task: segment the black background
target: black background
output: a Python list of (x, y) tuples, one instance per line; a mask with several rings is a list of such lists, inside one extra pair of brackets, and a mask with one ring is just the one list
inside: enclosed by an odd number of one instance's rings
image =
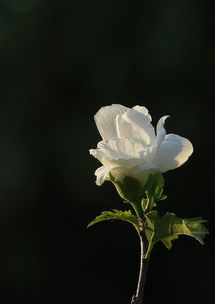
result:
[(97, 303), (102, 304), (129, 303), (137, 283), (139, 260), (139, 243), (134, 229), (125, 223), (106, 223), (87, 229), (87, 224), (102, 211), (113, 208), (122, 209), (126, 207), (118, 196), (113, 186), (107, 182), (100, 188), (95, 185), (94, 171), (100, 165), (87, 151), (95, 147), (100, 138), (92, 117), (100, 107), (114, 103), (119, 103), (129, 107), (139, 104), (148, 107), (155, 124), (162, 115), (171, 115), (166, 124), (167, 132), (181, 135), (190, 139), (194, 146), (194, 154), (183, 167), (165, 174), (167, 200), (160, 203), (159, 210), (174, 212), (183, 217), (201, 216), (211, 221), (207, 225), (210, 231), (204, 246), (189, 238), (184, 237), (176, 241), (171, 251), (167, 251), (162, 244), (156, 246), (153, 252), (145, 292), (145, 303), (159, 300), (163, 303), (194, 303), (199, 300), (207, 302), (214, 293), (214, 194), (214, 117), (213, 106), (215, 94), (214, 80), (215, 62), (215, 49), (214, 28), (215, 8), (214, 1), (187, 0), (147, 1), (121, 0), (0, 0), (0, 75), (1, 79), (0, 98), (0, 236), (1, 240), (0, 259), (0, 303)]

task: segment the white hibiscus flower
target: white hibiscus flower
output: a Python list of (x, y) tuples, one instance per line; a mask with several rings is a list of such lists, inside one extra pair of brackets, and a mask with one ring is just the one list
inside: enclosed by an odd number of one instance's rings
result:
[(156, 135), (154, 128), (151, 123), (151, 117), (146, 108), (141, 106), (136, 106), (131, 109), (118, 104), (114, 104), (110, 106), (103, 107), (95, 114), (95, 122), (103, 140), (99, 142), (96, 149), (91, 149), (89, 152), (103, 164), (95, 172), (97, 185), (102, 185), (105, 180), (109, 178), (109, 173), (111, 173), (115, 180), (121, 181), (126, 176), (131, 176), (138, 180), (143, 184), (146, 183), (149, 174), (162, 173), (176, 168), (185, 163), (193, 151), (193, 146), (189, 140), (180, 136), (173, 134), (166, 135), (164, 125), (165, 121), (168, 116), (163, 116), (158, 122), (156, 129)]

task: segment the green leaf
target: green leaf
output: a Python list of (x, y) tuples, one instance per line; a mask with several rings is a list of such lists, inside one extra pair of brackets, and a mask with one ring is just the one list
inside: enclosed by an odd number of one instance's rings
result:
[(148, 257), (150, 254), (152, 249), (156, 242), (161, 241), (163, 242), (165, 246), (169, 249), (172, 247), (172, 242), (180, 236), (178, 235), (185, 235), (190, 236), (194, 238), (202, 244), (204, 244), (203, 240), (205, 235), (209, 233), (207, 229), (202, 223), (208, 222), (199, 217), (197, 218), (193, 218), (183, 219), (179, 218), (176, 214), (171, 213), (167, 213), (163, 216), (160, 216), (157, 211), (151, 211), (145, 215), (146, 219), (145, 231), (149, 244), (148, 250), (146, 256)]
[(87, 227), (89, 227), (95, 224), (103, 221), (112, 220), (120, 220), (125, 221), (130, 223), (134, 226), (138, 233), (139, 233), (139, 222), (137, 216), (133, 215), (130, 210), (126, 211), (122, 211), (115, 209), (112, 210), (114, 211), (104, 211), (92, 221), (89, 223)]

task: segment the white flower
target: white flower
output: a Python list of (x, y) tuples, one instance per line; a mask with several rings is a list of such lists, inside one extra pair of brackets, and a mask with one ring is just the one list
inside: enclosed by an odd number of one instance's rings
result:
[(180, 136), (173, 134), (166, 135), (164, 125), (165, 121), (168, 116), (163, 116), (158, 122), (156, 130), (156, 134), (151, 122), (151, 117), (146, 108), (141, 106), (136, 106), (131, 109), (118, 104), (114, 104), (110, 106), (103, 107), (95, 114), (95, 122), (103, 140), (99, 142), (96, 149), (91, 149), (90, 153), (101, 162), (103, 166), (99, 167), (95, 172), (97, 185), (102, 185), (105, 180), (109, 178), (109, 172), (113, 175), (116, 180), (122, 180), (126, 176), (134, 177), (142, 183), (145, 183), (149, 174), (160, 172), (165, 172), (178, 167), (185, 163), (193, 151), (193, 146), (189, 140)]

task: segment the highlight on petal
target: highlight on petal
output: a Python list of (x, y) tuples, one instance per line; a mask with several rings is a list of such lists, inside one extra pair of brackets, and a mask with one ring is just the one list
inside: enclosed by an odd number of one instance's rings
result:
[(96, 125), (99, 132), (103, 140), (107, 140), (111, 138), (115, 138), (117, 137), (116, 124), (116, 115), (120, 115), (129, 110), (129, 108), (123, 106), (118, 104), (111, 104), (113, 105), (103, 107), (97, 112), (94, 118), (95, 118)]
[(146, 147), (153, 144), (155, 140), (155, 132), (153, 127), (151, 123), (151, 117), (148, 112), (148, 110), (144, 107), (136, 106), (131, 109), (116, 117), (116, 122), (117, 134), (119, 138), (124, 137), (130, 137), (140, 141), (144, 144), (145, 148)]
[(169, 170), (174, 169), (184, 164), (192, 153), (193, 151), (193, 147), (191, 142), (187, 139), (177, 135), (173, 134), (168, 134), (158, 148), (155, 158), (153, 162), (158, 166), (161, 171), (161, 172), (165, 172)]

